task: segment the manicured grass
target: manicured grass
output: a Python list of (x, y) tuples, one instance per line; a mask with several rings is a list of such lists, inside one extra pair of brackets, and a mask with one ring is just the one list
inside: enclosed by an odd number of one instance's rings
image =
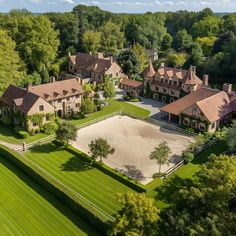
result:
[(33, 135), (35, 136), (28, 136), (28, 138), (26, 139), (20, 139), (11, 127), (5, 126), (4, 127), (1, 123), (0, 125), (0, 141), (3, 141), (8, 143), (17, 144), (22, 144), (23, 142), (30, 143), (45, 137), (48, 135), (40, 133)]
[(134, 117), (142, 119), (149, 117), (150, 111), (146, 110), (136, 106), (130, 104), (126, 102), (114, 100), (110, 99), (111, 100), (108, 100), (109, 105), (104, 107), (102, 111), (95, 112), (91, 114), (86, 115), (86, 118), (77, 120), (73, 120), (69, 121), (75, 124), (78, 125), (79, 125), (99, 118), (112, 113), (115, 112), (120, 111), (125, 114)]
[(120, 205), (117, 201), (117, 193), (120, 193), (130, 191), (134, 191), (96, 168), (94, 168), (89, 165), (81, 160), (79, 156), (76, 156), (62, 148), (59, 148), (52, 144), (46, 144), (28, 151), (25, 156), (44, 169), (53, 176), (64, 184), (84, 197), (103, 210), (112, 215), (116, 213), (120, 209)]
[(0, 231), (0, 235), (62, 235), (66, 236), (77, 235), (98, 235), (98, 233), (85, 221), (74, 214), (69, 209), (41, 187), (34, 182), (11, 163), (2, 157), (0, 157), (0, 203), (0, 220), (1, 224)]
[(147, 196), (155, 198), (155, 205), (160, 208), (161, 208), (165, 207), (169, 205), (175, 200), (171, 198), (171, 197), (175, 191), (179, 189), (183, 186), (187, 184), (191, 185), (193, 178), (194, 180), (194, 176), (200, 169), (202, 164), (206, 162), (208, 157), (210, 154), (214, 154), (218, 155), (222, 153), (226, 150), (227, 150), (227, 146), (226, 142), (222, 141), (212, 146), (201, 153), (197, 156), (195, 158), (192, 163), (190, 163), (179, 168), (175, 173), (170, 176), (165, 180), (163, 180), (157, 179), (146, 185), (147, 192)]

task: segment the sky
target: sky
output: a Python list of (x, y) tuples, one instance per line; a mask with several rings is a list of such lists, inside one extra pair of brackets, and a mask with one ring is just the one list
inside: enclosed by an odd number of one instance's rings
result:
[(60, 0), (0, 0), (0, 12), (7, 12), (11, 9), (16, 8), (24, 8), (30, 11), (35, 13), (48, 12), (60, 12), (71, 11), (73, 7), (79, 4), (98, 6), (102, 9), (118, 13), (143, 13), (149, 11), (155, 12), (160, 11), (170, 11), (185, 10), (198, 11), (203, 9), (207, 7), (211, 8), (215, 12), (236, 12), (236, 0), (112, 0)]

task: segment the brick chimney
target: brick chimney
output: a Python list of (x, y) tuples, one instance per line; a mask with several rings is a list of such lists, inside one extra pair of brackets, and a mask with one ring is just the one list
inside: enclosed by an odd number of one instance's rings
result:
[(209, 75), (204, 75), (203, 78), (203, 83), (206, 87), (207, 86), (209, 85), (208, 81), (209, 83)]
[(29, 89), (33, 87), (31, 83), (29, 84), (28, 84), (26, 88), (28, 92), (29, 90), (31, 90)]
[(51, 82), (49, 83), (54, 83), (56, 80), (54, 76), (50, 76), (49, 80)]
[(166, 67), (165, 66), (165, 63), (163, 61), (160, 66), (162, 68)]
[(97, 58), (100, 59), (104, 59), (103, 53), (97, 53)]
[(195, 76), (196, 73), (196, 66), (190, 66), (192, 67), (192, 71)]
[(223, 91), (228, 92), (226, 93), (231, 93), (232, 91), (232, 84), (226, 83), (224, 84), (223, 85)]

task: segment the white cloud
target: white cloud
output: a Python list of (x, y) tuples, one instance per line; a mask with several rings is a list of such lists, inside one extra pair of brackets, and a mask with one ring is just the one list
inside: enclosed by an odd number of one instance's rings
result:
[(161, 2), (157, 0), (154, 2), (159, 5), (161, 4)]
[(67, 3), (74, 4), (74, 1), (72, 0), (61, 0), (61, 3)]

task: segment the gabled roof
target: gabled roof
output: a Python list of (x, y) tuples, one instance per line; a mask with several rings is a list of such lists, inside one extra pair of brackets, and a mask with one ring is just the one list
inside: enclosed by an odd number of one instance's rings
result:
[(136, 88), (141, 87), (142, 87), (143, 83), (135, 80), (127, 79), (122, 79), (120, 83), (124, 85)]
[(148, 66), (145, 70), (144, 72), (144, 76), (147, 77), (151, 78), (154, 77), (156, 72), (155, 71), (152, 63), (150, 59)]
[(212, 123), (220, 119), (228, 114), (232, 112), (232, 109), (230, 101), (228, 94), (224, 91), (221, 91), (214, 95), (198, 102), (196, 103), (199, 108), (206, 118)]
[(183, 79), (183, 83), (187, 85), (196, 85), (201, 84), (203, 83), (201, 79), (199, 79), (199, 78), (196, 74), (195, 70), (193, 66), (190, 66), (189, 70), (188, 71), (184, 77)]
[(39, 96), (44, 99), (44, 100), (49, 101), (61, 98), (66, 97), (73, 95), (81, 94), (84, 92), (83, 91), (80, 84), (79, 83), (78, 79), (74, 78), (71, 79), (58, 81), (50, 83), (38, 85), (39, 86), (33, 86), (28, 88), (29, 91)]
[(29, 92), (25, 89), (17, 87), (13, 85), (9, 85), (9, 86), (4, 93), (0, 99), (2, 102), (9, 106), (11, 106), (15, 105), (17, 109), (18, 110), (25, 114), (28, 113), (28, 112), (39, 98), (39, 96), (30, 92)]
[(176, 76), (179, 79), (183, 79), (187, 72), (186, 70), (179, 69), (168, 67), (164, 67), (166, 66), (162, 67), (157, 70), (157, 74), (160, 74), (158, 75), (163, 76), (168, 75), (168, 77), (172, 77)]
[(161, 108), (161, 112), (162, 111), (173, 114), (179, 116), (183, 111), (192, 106), (198, 102), (202, 100), (212, 96), (220, 92), (218, 90), (214, 90), (209, 88), (204, 87), (202, 88), (201, 88), (179, 99), (174, 102), (167, 105)]
[[(98, 58), (97, 56), (79, 52), (75, 57), (75, 65), (80, 69), (89, 71), (93, 71), (97, 73), (103, 73), (109, 69), (114, 62), (110, 59), (106, 58)], [(74, 60), (74, 58), (69, 59), (72, 60)], [(73, 57), (72, 55), (71, 57)]]

